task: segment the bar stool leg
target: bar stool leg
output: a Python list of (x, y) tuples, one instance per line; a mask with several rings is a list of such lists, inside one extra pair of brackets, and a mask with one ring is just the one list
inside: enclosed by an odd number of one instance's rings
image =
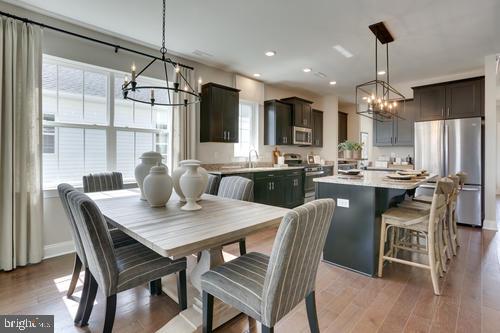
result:
[(428, 242), (429, 260), (431, 278), (433, 286), (434, 294), (439, 295), (440, 295), (439, 283), (439, 279), (437, 275), (437, 270), (439, 266), (439, 262), (437, 261), (436, 248), (436, 243), (434, 238), (433, 236), (431, 240), (430, 238)]
[(385, 219), (382, 215), (381, 230), (380, 240), (379, 251), (378, 274), (378, 277), (382, 278), (382, 273), (383, 267), (385, 246), (386, 230), (386, 226)]

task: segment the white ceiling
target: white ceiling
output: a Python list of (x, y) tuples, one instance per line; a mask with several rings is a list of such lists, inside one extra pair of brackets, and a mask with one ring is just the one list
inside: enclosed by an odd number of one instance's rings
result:
[[(500, 52), (500, 0), (358, 0), (354, 1), (324, 0), (167, 0), (167, 48), (171, 51), (202, 63), (211, 64), (250, 76), (254, 73), (261, 73), (261, 81), (300, 88), (321, 94), (335, 93), (346, 99), (353, 95), (355, 85), (374, 78), (374, 37), (368, 28), (369, 24), (384, 21), (396, 39), (390, 46), (392, 82), (406, 82), (459, 73), (483, 67), (485, 55)], [(12, 3), (48, 13), (151, 45), (159, 47), (161, 39), (161, 0), (140, 1), (134, 0), (7, 0)], [(355, 55), (347, 59), (331, 48), (338, 43)], [(197, 49), (213, 55), (201, 58), (192, 53)], [(278, 51), (275, 57), (265, 57), (264, 52), (270, 50)], [(326, 74), (327, 78), (318, 78), (312, 73), (318, 71)], [(310, 66), (314, 72), (306, 74), (301, 70)], [(328, 81), (338, 81), (336, 86), (329, 86)]]

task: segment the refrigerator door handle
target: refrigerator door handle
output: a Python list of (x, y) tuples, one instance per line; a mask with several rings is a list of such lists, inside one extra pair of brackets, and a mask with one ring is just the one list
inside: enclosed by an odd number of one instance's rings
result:
[(476, 192), (477, 192), (481, 190), (481, 188), (477, 187), (476, 188), (468, 187), (463, 187), (460, 191)]

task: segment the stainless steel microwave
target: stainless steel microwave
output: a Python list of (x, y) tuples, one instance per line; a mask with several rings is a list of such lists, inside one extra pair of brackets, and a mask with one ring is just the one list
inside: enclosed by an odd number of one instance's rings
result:
[(293, 144), (298, 145), (312, 145), (312, 129), (310, 128), (298, 127), (294, 126), (293, 129)]

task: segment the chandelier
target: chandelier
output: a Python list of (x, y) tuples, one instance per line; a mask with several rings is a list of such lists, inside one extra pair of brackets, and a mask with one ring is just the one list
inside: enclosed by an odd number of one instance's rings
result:
[[(356, 96), (357, 114), (379, 121), (391, 121), (395, 118), (403, 119), (400, 113), (404, 113), (405, 99), (403, 95), (390, 85), (389, 80), (389, 43), (395, 40), (382, 21), (368, 26), (375, 36), (375, 79), (356, 86)], [(385, 73), (378, 71), (378, 42), (386, 46), (386, 68)], [(378, 80), (378, 76), (386, 74), (386, 80)]]
[[(173, 61), (166, 56), (167, 50), (165, 44), (165, 28), (166, 0), (163, 0), (162, 45), (160, 49), (161, 57), (155, 57), (141, 70), (137, 74), (135, 63), (131, 68), (131, 81), (126, 76), (122, 88), (122, 92), (123, 98), (129, 100), (140, 103), (148, 104), (152, 106), (185, 106), (200, 102), (200, 95), (191, 85), (191, 84), (182, 73), (181, 67), (191, 70), (194, 68)], [(165, 77), (165, 85), (158, 86), (152, 85), (140, 85), (137, 81), (141, 74), (157, 61), (161, 62), (163, 66)], [(174, 71), (174, 79), (172, 87), (169, 81), (168, 68)], [(174, 101), (172, 94), (180, 94)], [(197, 84), (201, 85), (201, 78)]]

